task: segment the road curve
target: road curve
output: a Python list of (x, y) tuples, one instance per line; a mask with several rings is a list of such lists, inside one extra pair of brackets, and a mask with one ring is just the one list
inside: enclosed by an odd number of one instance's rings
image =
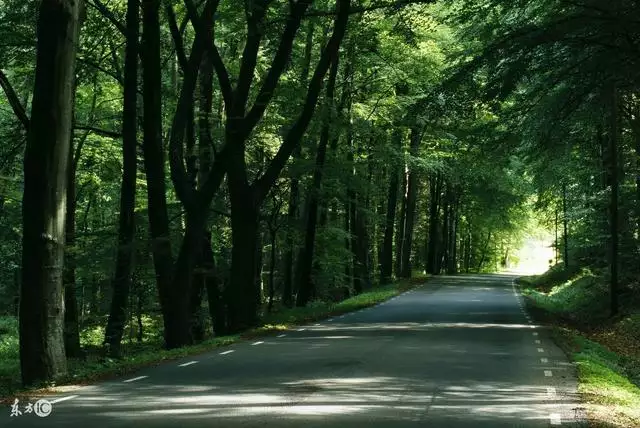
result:
[(433, 278), (423, 285), (380, 305), (277, 335), (237, 344), (208, 353), (142, 370), (128, 377), (81, 388), (74, 392), (46, 398), (52, 402), (51, 413), (45, 417), (24, 413), (24, 402), (19, 405), (22, 415), (10, 417), (10, 407), (0, 417), (0, 425), (12, 428), (31, 427), (231, 427), (379, 428), (396, 427), (491, 428), (512, 427), (587, 426), (579, 417), (574, 369), (560, 349), (553, 344), (547, 331), (530, 320), (513, 285), (513, 275), (461, 275)]

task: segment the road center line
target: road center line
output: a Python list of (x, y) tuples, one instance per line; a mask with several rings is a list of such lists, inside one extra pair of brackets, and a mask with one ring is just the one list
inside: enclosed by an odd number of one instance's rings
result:
[(258, 341), (251, 344), (253, 346), (259, 345), (264, 343), (264, 341)]
[(552, 377), (552, 371), (550, 370), (545, 370), (544, 373), (545, 377)]
[(218, 354), (220, 355), (225, 355), (235, 352), (234, 350), (229, 350), (227, 351), (225, 351)]
[(286, 336), (286, 334), (281, 334), (276, 337), (278, 338), (282, 338)]
[(536, 332), (531, 333), (534, 335), (532, 336), (538, 336), (538, 333)]
[(177, 367), (184, 367), (189, 366), (195, 364), (199, 363), (197, 362), (199, 361), (191, 361), (183, 364), (181, 364)]
[(61, 402), (73, 399), (74, 398), (78, 397), (78, 395), (71, 395), (73, 396), (69, 396), (60, 398), (50, 401), (51, 404), (55, 404)]
[(537, 350), (539, 353), (543, 353), (544, 351), (544, 349), (542, 348), (537, 348)]
[(139, 376), (137, 377), (126, 380), (125, 380), (122, 382), (129, 383), (127, 382), (132, 382), (143, 379), (149, 377), (147, 376)]
[(540, 344), (542, 342), (539, 340), (535, 340), (536, 345), (537, 344)]
[(542, 363), (548, 363), (548, 359), (546, 358), (542, 358), (540, 359)]

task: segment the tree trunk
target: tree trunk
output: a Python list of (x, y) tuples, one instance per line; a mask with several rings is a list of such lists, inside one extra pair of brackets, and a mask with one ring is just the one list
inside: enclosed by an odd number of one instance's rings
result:
[(441, 181), (439, 174), (433, 174), (430, 181), (430, 199), (429, 222), (429, 242), (428, 246), (427, 273), (434, 275), (440, 273), (436, 270), (437, 262), (437, 255), (439, 251), (437, 243), (439, 216), (440, 183)]
[(563, 183), (562, 188), (562, 194), (563, 216), (563, 229), (564, 255), (563, 259), (564, 265), (564, 269), (569, 269), (569, 262), (568, 229), (567, 203), (567, 194), (566, 183)]
[(619, 196), (618, 145), (618, 111), (617, 88), (614, 86), (612, 90), (611, 110), (609, 114), (610, 118), (609, 141), (609, 159), (611, 191), (610, 196), (610, 247), (610, 314), (612, 317), (618, 314), (619, 310), (618, 295), (618, 260), (619, 256), (618, 251), (619, 217), (618, 200)]
[[(293, 231), (296, 220), (299, 216), (299, 182), (298, 178), (294, 176), (290, 182), (290, 191), (288, 212), (287, 216), (288, 220), (288, 226), (286, 246), (286, 253), (284, 259), (284, 271), (283, 302), (286, 307), (291, 307), (293, 304), (293, 293), (294, 261), (295, 248), (293, 236)], [(304, 57), (303, 70), (301, 74), (301, 81), (303, 86), (307, 86), (310, 67), (311, 57), (313, 46), (314, 23), (310, 19), (308, 26)], [(294, 163), (300, 157), (301, 151), (301, 145), (298, 144), (292, 155)]]
[(143, 140), (144, 162), (147, 184), (149, 222), (152, 242), (152, 250), (160, 303), (163, 314), (165, 346), (170, 349), (180, 346), (186, 338), (174, 336), (181, 335), (175, 318), (178, 310), (175, 299), (177, 295), (172, 288), (172, 272), (173, 262), (170, 239), (168, 212), (167, 212), (164, 153), (162, 141), (161, 78), (160, 45), (159, 0), (144, 0), (142, 4), (143, 16), (143, 27), (142, 48), (144, 52), (142, 63), (143, 71)]
[(489, 245), (491, 240), (491, 232), (492, 231), (488, 232), (487, 239), (485, 243), (484, 249), (482, 251), (481, 257), (476, 271), (480, 272), (486, 258), (486, 253), (488, 250)]
[(64, 309), (62, 277), (64, 258), (66, 203), (66, 192), (69, 163), (69, 147), (71, 139), (73, 92), (75, 77), (75, 61), (81, 17), (82, 1), (44, 0), (40, 3), (37, 28), (37, 46), (35, 82), (30, 125), (26, 145), (24, 165), (22, 272), (19, 329), (20, 333), (20, 355), (22, 382), (26, 386), (55, 379), (66, 374), (67, 370), (64, 346)]
[(113, 281), (113, 292), (109, 317), (106, 328), (104, 343), (109, 347), (108, 352), (114, 356), (120, 355), (120, 345), (126, 320), (126, 307), (132, 282), (135, 226), (135, 206), (137, 163), (137, 90), (139, 27), (139, 2), (135, 0), (128, 0), (127, 9), (127, 40), (125, 56), (124, 75), (123, 138), (123, 174), (121, 187), (118, 241), (118, 249), (115, 274)]
[[(411, 258), (414, 226), (416, 211), (419, 177), (418, 172), (412, 167), (408, 174), (408, 179), (406, 205), (406, 210), (401, 267), (400, 276), (404, 278), (411, 278), (412, 274)], [(419, 128), (415, 126), (411, 128), (410, 143), (410, 156), (417, 157), (421, 137)]]
[(77, 358), (81, 356), (81, 351), (79, 334), (78, 311), (76, 295), (76, 243), (75, 239), (76, 229), (76, 169), (74, 168), (73, 147), (72, 138), (69, 145), (69, 160), (67, 190), (67, 204), (65, 221), (66, 225), (65, 236), (66, 236), (63, 279), (64, 289), (64, 307), (65, 305), (64, 324), (65, 350), (67, 358)]
[(296, 306), (305, 306), (314, 292), (314, 286), (312, 282), (312, 272), (319, 203), (319, 195), (321, 188), (323, 171), (329, 139), (330, 126), (333, 121), (333, 113), (334, 107), (333, 102), (339, 61), (337, 56), (332, 63), (326, 90), (326, 98), (323, 125), (318, 146), (312, 184), (308, 197), (305, 239), (304, 247), (301, 252), (297, 269), (299, 272), (297, 277), (299, 278)]
[(269, 294), (268, 305), (268, 310), (269, 314), (272, 311), (274, 298), (275, 298), (275, 281), (274, 272), (276, 265), (276, 246), (277, 234), (275, 229), (271, 228), (269, 232), (270, 232), (270, 240), (269, 275), (268, 290)]
[[(393, 236), (395, 225), (395, 220), (397, 204), (399, 180), (399, 172), (393, 164), (390, 168), (390, 182), (389, 187), (384, 236), (384, 240), (382, 246), (381, 261), (380, 283), (386, 283), (391, 279), (393, 264)], [(396, 147), (401, 147), (401, 132), (397, 127), (393, 136), (394, 142)]]
[(407, 204), (407, 200), (406, 196), (408, 183), (407, 178), (406, 165), (403, 159), (401, 170), (402, 182), (400, 196), (401, 200), (399, 217), (397, 222), (396, 237), (396, 248), (395, 271), (396, 277), (401, 277), (402, 271), (402, 265), (404, 246)]
[[(232, 239), (231, 282), (229, 286), (228, 317), (228, 331), (233, 334), (253, 326), (257, 320), (256, 290), (255, 286), (256, 258), (256, 246), (258, 238), (258, 209), (250, 203), (250, 199), (246, 197), (241, 197), (232, 204), (231, 217)], [(239, 197), (232, 192), (233, 197)]]

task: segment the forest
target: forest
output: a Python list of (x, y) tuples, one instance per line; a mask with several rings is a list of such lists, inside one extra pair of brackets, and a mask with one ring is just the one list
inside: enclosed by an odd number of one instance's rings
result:
[(590, 277), (592, 286), (577, 290), (594, 319), (618, 321), (630, 315), (639, 341), (640, 157), (640, 7), (631, 0), (42, 0), (35, 2), (0, 0), (0, 379), (4, 392), (84, 375), (145, 353), (182, 349), (237, 335), (330, 305), (429, 276), (492, 272), (517, 265), (525, 239), (548, 237), (554, 256), (545, 266), (562, 279)]

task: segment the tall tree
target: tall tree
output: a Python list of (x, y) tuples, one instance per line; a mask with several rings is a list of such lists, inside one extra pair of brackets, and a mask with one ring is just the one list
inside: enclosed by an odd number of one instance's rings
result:
[(137, 107), (139, 27), (140, 23), (139, 0), (128, 0), (127, 6), (126, 25), (127, 35), (125, 53), (124, 76), (124, 93), (122, 125), (122, 149), (123, 171), (120, 196), (120, 206), (118, 240), (118, 249), (115, 272), (113, 280), (113, 290), (110, 313), (105, 332), (104, 344), (108, 346), (109, 353), (116, 356), (120, 354), (120, 345), (126, 319), (126, 308), (131, 287), (133, 268), (135, 221), (135, 206), (137, 163)]
[(24, 170), (22, 271), (20, 310), (20, 353), (22, 380), (26, 386), (63, 376), (67, 370), (64, 346), (64, 307), (62, 289), (62, 276), (65, 238), (66, 190), (67, 186), (73, 109), (73, 92), (75, 76), (75, 60), (78, 43), (83, 2), (74, 0), (43, 0), (40, 5), (38, 18), (36, 74), (27, 144), (25, 153)]

